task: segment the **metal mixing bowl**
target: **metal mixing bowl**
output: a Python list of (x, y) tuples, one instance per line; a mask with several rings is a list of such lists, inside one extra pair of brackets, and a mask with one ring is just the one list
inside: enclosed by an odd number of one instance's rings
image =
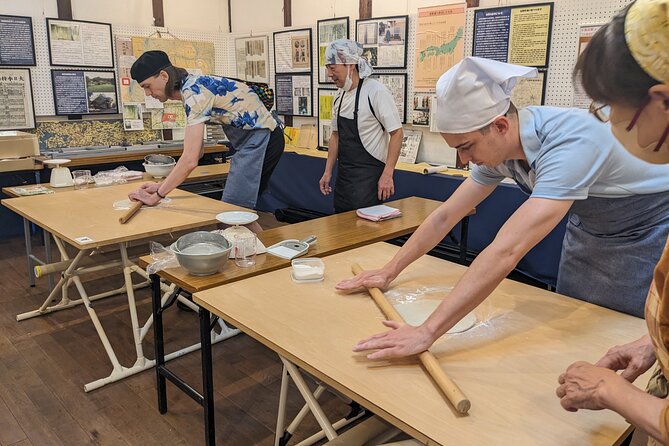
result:
[(183, 236), (170, 246), (176, 257), (179, 264), (187, 270), (193, 275), (200, 276), (204, 276), (214, 274), (220, 271), (224, 266), (229, 256), (232, 246), (230, 242), (222, 235), (205, 231), (197, 231)]
[(144, 157), (144, 160), (146, 164), (160, 165), (164, 165), (175, 164), (176, 162), (174, 158), (170, 156), (161, 154), (151, 154)]

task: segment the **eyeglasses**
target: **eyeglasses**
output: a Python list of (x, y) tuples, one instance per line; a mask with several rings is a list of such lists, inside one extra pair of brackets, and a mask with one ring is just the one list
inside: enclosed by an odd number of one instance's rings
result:
[(605, 104), (595, 101), (593, 101), (589, 107), (589, 112), (595, 116), (599, 121), (604, 123), (609, 122), (611, 109), (609, 105)]
[[(611, 109), (609, 105), (603, 104), (593, 100), (589, 107), (589, 112), (595, 116), (600, 121), (605, 123), (610, 121), (610, 117)], [(646, 106), (650, 103), (651, 97), (647, 96), (638, 108), (633, 117), (626, 128), (627, 133), (631, 131), (641, 115)], [(660, 139), (653, 150), (657, 153), (669, 136), (669, 124), (665, 129)]]

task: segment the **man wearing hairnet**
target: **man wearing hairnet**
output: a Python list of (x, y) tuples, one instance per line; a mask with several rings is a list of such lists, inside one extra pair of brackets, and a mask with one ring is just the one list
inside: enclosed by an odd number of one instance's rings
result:
[(383, 322), (391, 330), (361, 341), (354, 347), (355, 351), (378, 350), (368, 355), (370, 359), (390, 358), (420, 353), (483, 301), (524, 256), (568, 214), (568, 222), (562, 252), (557, 284), (558, 292), (616, 310), (641, 317), (654, 266), (660, 255), (669, 230), (669, 167), (647, 164), (629, 154), (613, 137), (608, 127), (584, 110), (548, 107), (528, 107), (517, 111), (510, 101), (510, 93), (518, 78), (536, 76), (536, 69), (469, 56), (441, 76), (436, 86), (438, 106), (437, 125), (448, 146), (456, 148), (461, 159), (474, 164), (471, 174), (446, 202), (430, 215), (397, 254), (381, 269), (366, 272), (339, 283), (336, 288), (349, 290), (364, 286), (385, 288), (412, 262), (433, 248), (467, 212), (489, 196), (503, 178), (512, 178), (529, 197), (504, 224), (493, 241), (474, 261), (449, 295), (421, 326), (415, 327), (390, 321)]
[(332, 134), (329, 141), (326, 167), (319, 184), (321, 192), (326, 195), (332, 192), (331, 178), (334, 165), (338, 160), (337, 177), (334, 186), (334, 212), (342, 212), (379, 204), (394, 194), (393, 172), (399, 156), (403, 135), (401, 121), (392, 96), (385, 86), (373, 79), (369, 79), (372, 69), (362, 54), (362, 46), (348, 39), (340, 39), (328, 44), (325, 55), (327, 72), (339, 90), (333, 102)]

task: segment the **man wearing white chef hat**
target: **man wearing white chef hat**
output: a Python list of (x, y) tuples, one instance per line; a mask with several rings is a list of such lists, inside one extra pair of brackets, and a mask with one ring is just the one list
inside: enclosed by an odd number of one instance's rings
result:
[(355, 346), (354, 351), (377, 350), (369, 355), (370, 360), (419, 354), (483, 301), (526, 254), (568, 215), (568, 220), (557, 283), (557, 292), (641, 317), (654, 266), (660, 255), (669, 230), (669, 171), (666, 165), (647, 164), (632, 156), (620, 146), (606, 125), (584, 110), (533, 106), (517, 111), (510, 100), (510, 93), (519, 77), (536, 77), (536, 69), (468, 56), (440, 77), (437, 85), (438, 127), (447, 144), (456, 149), (462, 161), (474, 163), (471, 174), (446, 202), (430, 215), (397, 254), (381, 269), (365, 272), (336, 286), (341, 290), (351, 290), (363, 286), (386, 287), (411, 263), (434, 247), (467, 213), (489, 195), (503, 178), (512, 178), (529, 197), (509, 218), (490, 245), (480, 253), (451, 293), (422, 325), (415, 327), (388, 321), (383, 323), (392, 330), (361, 341)]

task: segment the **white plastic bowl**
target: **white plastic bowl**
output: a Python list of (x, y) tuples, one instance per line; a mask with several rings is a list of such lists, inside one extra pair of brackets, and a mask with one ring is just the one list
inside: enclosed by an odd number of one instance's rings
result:
[(173, 169), (176, 163), (168, 164), (152, 164), (144, 163), (143, 165), (146, 172), (155, 178), (162, 178), (168, 176)]

